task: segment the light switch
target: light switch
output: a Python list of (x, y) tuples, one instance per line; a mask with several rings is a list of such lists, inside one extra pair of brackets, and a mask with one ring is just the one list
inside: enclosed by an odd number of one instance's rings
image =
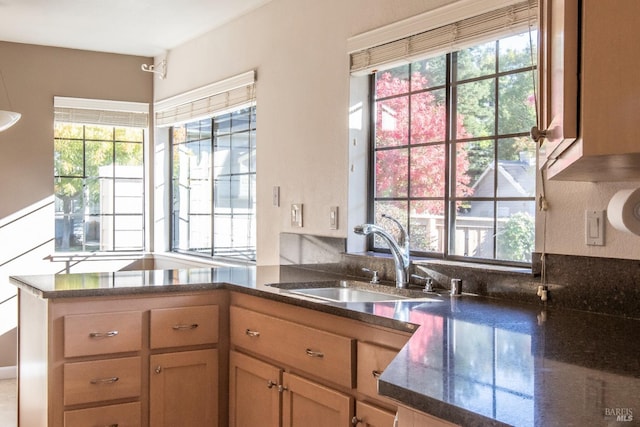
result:
[(589, 245), (604, 246), (604, 211), (588, 210), (585, 213), (585, 236), (586, 244)]
[(291, 207), (291, 226), (293, 227), (297, 227), (302, 228), (303, 226), (303, 204), (292, 204)]
[(337, 230), (338, 228), (338, 207), (336, 206), (331, 206), (329, 210), (329, 228), (333, 230)]
[(278, 186), (274, 186), (272, 190), (272, 202), (273, 206), (278, 207), (280, 206), (280, 187)]

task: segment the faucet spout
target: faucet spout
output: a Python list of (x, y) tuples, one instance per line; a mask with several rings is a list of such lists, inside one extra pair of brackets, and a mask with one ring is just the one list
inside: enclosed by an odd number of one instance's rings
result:
[(410, 263), (409, 254), (409, 236), (405, 229), (399, 221), (387, 215), (383, 215), (383, 218), (390, 219), (398, 225), (401, 231), (400, 237), (397, 242), (393, 236), (381, 227), (374, 224), (364, 224), (353, 227), (356, 234), (363, 235), (375, 234), (381, 237), (387, 244), (394, 259), (396, 275), (396, 288), (406, 288), (408, 283), (408, 272)]

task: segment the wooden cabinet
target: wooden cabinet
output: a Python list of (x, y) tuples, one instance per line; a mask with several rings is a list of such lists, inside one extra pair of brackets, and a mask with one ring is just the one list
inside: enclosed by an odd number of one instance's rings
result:
[(116, 297), (42, 299), (34, 295), (19, 291), (19, 378), (18, 421), (20, 426), (37, 427), (70, 427), (94, 425), (114, 425), (130, 427), (151, 426), (155, 427), (184, 425), (213, 427), (227, 424), (226, 411), (218, 411), (220, 401), (226, 407), (226, 368), (222, 379), (219, 374), (220, 358), (225, 363), (228, 350), (228, 294), (223, 291), (193, 292), (184, 294)]
[(231, 351), (229, 361), (230, 368), (229, 381), (229, 427), (236, 427), (251, 426), (280, 427), (281, 418), (282, 392), (281, 386), (283, 369), (235, 351)]
[(398, 408), (397, 416), (398, 420), (397, 427), (456, 427), (457, 425), (441, 419), (400, 405)]
[(205, 350), (185, 351), (151, 355), (150, 366), (150, 426), (157, 427), (201, 426), (209, 427), (218, 425), (217, 421), (218, 409), (218, 353), (214, 348)]
[(635, 53), (640, 32), (636, 17), (640, 15), (640, 3), (635, 0), (617, 0), (613, 3), (596, 0), (542, 0), (540, 7), (541, 44), (540, 49), (541, 126), (547, 133), (540, 148), (540, 167), (547, 167), (547, 177), (551, 179), (589, 181), (623, 181), (640, 179), (640, 128), (635, 117), (640, 107), (640, 81), (634, 75), (640, 64), (640, 59)]
[[(229, 381), (230, 389), (230, 427), (241, 427), (249, 425), (330, 427), (355, 425), (374, 427), (393, 427), (395, 418), (395, 402), (377, 395), (377, 377), (408, 339), (408, 335), (315, 311), (232, 293), (232, 304), (230, 308), (230, 344), (231, 348)], [(251, 401), (246, 402), (246, 396), (252, 396)]]
[(349, 426), (353, 417), (353, 406), (354, 398), (350, 396), (291, 373), (285, 372), (283, 376), (283, 427), (326, 427)]

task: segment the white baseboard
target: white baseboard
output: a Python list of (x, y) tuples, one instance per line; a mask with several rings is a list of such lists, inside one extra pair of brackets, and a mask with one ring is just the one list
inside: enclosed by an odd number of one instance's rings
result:
[(0, 367), (0, 379), (12, 379), (17, 377), (17, 367), (15, 366), (8, 366), (6, 367)]

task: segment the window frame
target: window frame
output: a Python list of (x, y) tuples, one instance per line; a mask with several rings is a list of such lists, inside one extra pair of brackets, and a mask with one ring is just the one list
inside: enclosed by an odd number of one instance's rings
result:
[[(538, 64), (534, 63), (530, 66), (500, 71), (498, 40), (510, 37), (507, 35), (493, 39), (496, 46), (495, 57), (495, 68), (492, 73), (465, 79), (455, 80), (456, 62), (459, 51), (445, 53), (446, 79), (445, 84), (426, 89), (410, 90), (402, 95), (408, 97), (410, 110), (411, 98), (415, 94), (444, 88), (445, 92), (446, 128), (444, 138), (445, 166), (443, 229), (443, 252), (411, 250), (411, 255), (415, 257), (424, 257), (504, 266), (525, 267), (531, 266), (531, 262), (500, 259), (496, 257), (499, 251), (497, 234), (499, 216), (497, 207), (500, 201), (522, 201), (535, 203), (535, 193), (529, 197), (507, 197), (498, 195), (498, 168), (493, 167), (493, 197), (460, 197), (455, 195), (455, 184), (451, 166), (453, 156), (452, 151), (456, 149), (457, 144), (470, 142), (491, 140), (493, 144), (493, 161), (501, 161), (498, 153), (500, 140), (515, 137), (528, 136), (528, 131), (499, 134), (499, 109), (500, 87), (499, 80), (501, 76), (533, 72), (533, 78), (537, 75)], [(493, 134), (486, 136), (479, 136), (459, 139), (452, 137), (457, 112), (456, 91), (459, 85), (476, 81), (485, 80), (492, 77), (495, 81)], [(492, 227), (492, 258), (484, 258), (454, 254), (451, 237), (455, 232), (457, 214), (453, 213), (453, 208), (459, 200), (472, 201), (489, 201), (493, 204)], [(407, 229), (410, 230), (410, 205), (413, 200), (427, 200), (435, 198), (423, 197), (411, 197), (411, 148), (424, 144), (413, 145), (408, 139), (407, 145), (400, 145), (408, 151), (407, 158), (407, 197), (394, 197), (384, 198), (376, 197), (376, 122), (376, 103), (381, 100), (390, 99), (399, 95), (380, 98), (376, 98), (376, 72), (368, 74), (368, 82), (369, 124), (367, 190), (367, 204), (366, 213), (368, 222), (375, 222), (376, 202), (380, 200), (393, 202), (402, 201), (407, 203)], [(387, 247), (375, 247), (375, 236), (368, 235), (366, 241), (366, 247), (369, 252), (391, 253)], [(430, 57), (426, 56), (409, 62), (409, 82), (411, 79), (411, 67), (415, 62)], [(535, 233), (531, 245), (535, 246)], [(409, 123), (409, 139), (411, 134)], [(538, 170), (534, 163), (534, 170)], [(423, 145), (435, 145), (427, 143)]]
[[(210, 191), (211, 207), (209, 226), (211, 245), (209, 253), (175, 247), (174, 192), (174, 158), (173, 151), (175, 147), (174, 138), (174, 131), (175, 125), (169, 126), (169, 144), (171, 151), (169, 158), (169, 174), (170, 178), (169, 195), (170, 204), (169, 209), (169, 248), (170, 252), (210, 259), (226, 259), (238, 262), (255, 262), (257, 258), (257, 249), (256, 245), (246, 251), (228, 251), (226, 256), (216, 252), (215, 226), (216, 216), (221, 216), (216, 211), (216, 196), (215, 189), (217, 180), (214, 176), (216, 145), (216, 140), (220, 135), (216, 135), (216, 119), (228, 116), (230, 121), (229, 132), (222, 135), (231, 137), (235, 134), (246, 133), (249, 138), (249, 150), (255, 150), (257, 126), (255, 118), (257, 113), (256, 103), (252, 102), (248, 105), (240, 105), (233, 109), (207, 118), (191, 120), (184, 125), (209, 120), (211, 132), (209, 140), (211, 153), (209, 181), (211, 185)], [(249, 120), (247, 129), (233, 132), (233, 115), (248, 109), (247, 113)], [(253, 210), (250, 215), (255, 224), (257, 213), (255, 201), (257, 188), (252, 188), (249, 193), (249, 197), (254, 199)], [(234, 174), (230, 173), (224, 175), (235, 176), (258, 176), (255, 167), (252, 171)], [(242, 253), (253, 254), (247, 258), (241, 257)], [(256, 238), (254, 229), (254, 239)]]

